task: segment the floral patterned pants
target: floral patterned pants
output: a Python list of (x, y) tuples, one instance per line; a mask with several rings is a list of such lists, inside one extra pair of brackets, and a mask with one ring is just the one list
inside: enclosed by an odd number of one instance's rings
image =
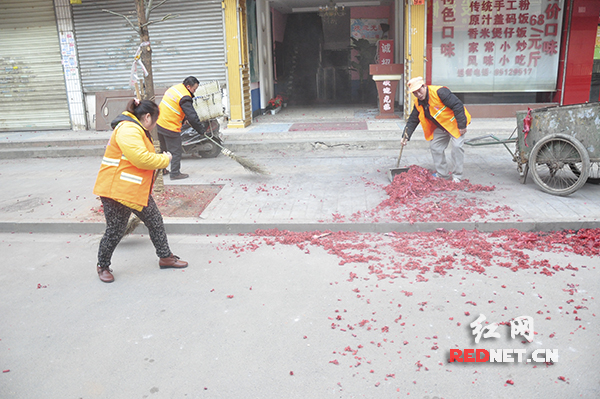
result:
[(156, 254), (160, 258), (170, 257), (171, 253), (168, 242), (161, 213), (158, 208), (151, 195), (148, 201), (148, 205), (140, 211), (134, 210), (110, 198), (101, 197), (107, 226), (104, 235), (100, 241), (98, 253), (98, 266), (103, 267), (110, 267), (112, 255), (116, 247), (124, 235), (129, 218), (132, 212), (145, 224), (149, 231), (150, 238), (156, 250)]

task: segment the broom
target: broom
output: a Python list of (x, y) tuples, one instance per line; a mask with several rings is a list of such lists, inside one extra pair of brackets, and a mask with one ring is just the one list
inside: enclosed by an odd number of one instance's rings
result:
[[(141, 219), (136, 216), (136, 215), (132, 213), (130, 219), (129, 219), (124, 233), (123, 236), (124, 237), (134, 232), (141, 222)], [(159, 170), (156, 170), (154, 174), (152, 187), (154, 186), (154, 182), (155, 182), (159, 172), (160, 174), (161, 172), (160, 168)]]
[[(127, 224), (123, 237), (124, 237), (132, 233), (137, 227), (141, 222), (141, 220), (134, 214), (132, 214)], [(135, 90), (137, 99), (141, 101), (141, 95), (140, 90), (139, 81), (135, 81)], [(155, 181), (156, 181), (158, 171), (154, 173), (153, 182), (153, 186)]]
[(124, 237), (132, 233), (137, 227), (141, 222), (141, 220), (134, 214), (133, 213), (131, 217), (129, 220), (125, 231), (123, 237)]
[(219, 147), (221, 148), (221, 153), (235, 161), (239, 164), (245, 169), (253, 173), (260, 174), (267, 174), (269, 173), (259, 165), (252, 161), (246, 158), (239, 156), (230, 150), (226, 148), (221, 145), (216, 141), (207, 136), (206, 136), (209, 140)]
[[(245, 169), (253, 173), (260, 174), (268, 174), (268, 172), (261, 167), (261, 166), (246, 158), (239, 156), (230, 150), (224, 147), (212, 138), (205, 134), (204, 136), (221, 149), (221, 153), (235, 161), (239, 164)], [(213, 136), (212, 126), (209, 121), (209, 127), (211, 132), (211, 136)]]

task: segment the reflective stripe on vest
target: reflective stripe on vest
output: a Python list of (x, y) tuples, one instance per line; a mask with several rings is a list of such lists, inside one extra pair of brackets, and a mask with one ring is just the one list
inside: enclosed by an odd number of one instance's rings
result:
[(109, 158), (105, 156), (104, 155), (102, 162), (103, 165), (109, 166), (113, 166), (115, 167), (119, 165), (120, 159)]
[(144, 179), (140, 176), (138, 176), (131, 174), (123, 172), (122, 172), (120, 176), (120, 179), (131, 183), (142, 184), (143, 180)]

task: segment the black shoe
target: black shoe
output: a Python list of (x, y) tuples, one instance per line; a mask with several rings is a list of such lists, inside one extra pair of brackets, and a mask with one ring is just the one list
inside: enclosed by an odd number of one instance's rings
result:
[(170, 175), (170, 179), (173, 180), (184, 179), (189, 177), (189, 174), (180, 173), (176, 174), (171, 173)]
[(170, 173), (168, 169), (164, 168), (166, 169), (163, 169), (163, 175), (166, 175)]

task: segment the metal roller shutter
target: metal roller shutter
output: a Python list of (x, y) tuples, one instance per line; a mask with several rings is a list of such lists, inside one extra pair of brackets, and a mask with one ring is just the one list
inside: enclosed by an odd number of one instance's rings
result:
[(54, 6), (52, 0), (2, 0), (0, 4), (0, 64), (0, 131), (25, 130), (70, 129), (71, 125), (68, 106)]
[[(158, 21), (168, 14), (179, 15), (175, 18), (150, 25), (149, 30), (152, 49), (153, 72), (155, 87), (167, 87), (180, 82), (186, 77), (192, 75), (203, 81), (217, 80), (224, 84), (226, 77), (224, 36), (221, 0), (182, 0), (180, 1), (169, 1), (152, 12), (149, 20)], [(102, 11), (104, 9), (128, 16), (135, 25), (137, 19), (133, 1), (112, 0), (90, 1), (84, 0), (81, 5), (72, 5), (76, 37), (83, 85), (85, 93), (95, 93), (104, 91), (129, 89), (129, 77), (133, 57), (140, 42), (139, 37), (123, 17)]]

